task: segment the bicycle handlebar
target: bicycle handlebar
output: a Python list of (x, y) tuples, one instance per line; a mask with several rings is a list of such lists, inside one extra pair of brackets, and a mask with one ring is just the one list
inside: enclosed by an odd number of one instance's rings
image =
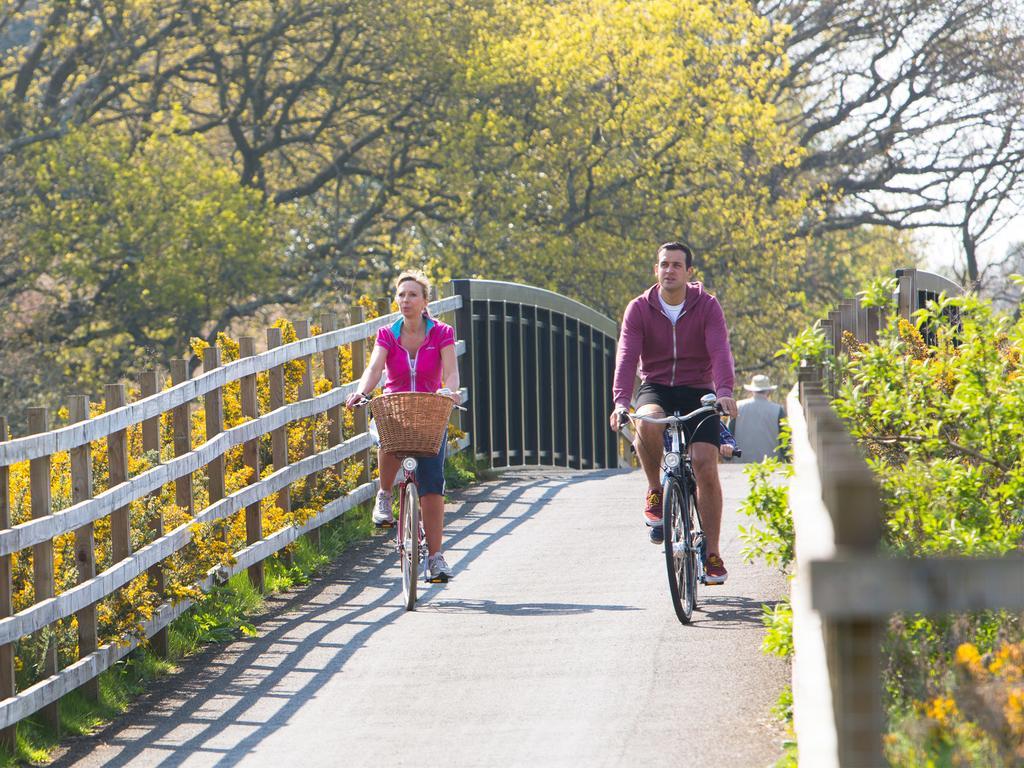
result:
[[(355, 408), (364, 407), (375, 397), (372, 393), (368, 394), (363, 393), (360, 399), (352, 403), (350, 407)], [(432, 393), (423, 393), (426, 394), (433, 394), (444, 397), (449, 397), (450, 390), (445, 391), (440, 391)], [(456, 403), (452, 403), (454, 408), (463, 411), (468, 411), (467, 408)]]
[(720, 414), (724, 412), (716, 405), (712, 406), (703, 406), (683, 416), (673, 415), (661, 417), (657, 417), (621, 412), (629, 420), (633, 420), (646, 421), (651, 423), (666, 424), (681, 424), (699, 416), (713, 413)]
[[(618, 423), (620, 428), (628, 427), (631, 421), (645, 421), (651, 423), (681, 425), (686, 422), (701, 416), (716, 414), (723, 415), (724, 411), (716, 401), (713, 405), (705, 405), (683, 416), (673, 414), (669, 416), (658, 417), (636, 414), (632, 414), (625, 410), (618, 410)], [(736, 445), (730, 458), (741, 458), (742, 450)]]

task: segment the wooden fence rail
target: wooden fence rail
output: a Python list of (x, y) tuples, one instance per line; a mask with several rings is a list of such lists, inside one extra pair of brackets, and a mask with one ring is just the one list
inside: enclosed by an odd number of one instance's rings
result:
[[(877, 483), (842, 421), (830, 407), (837, 380), (823, 380), (821, 365), (805, 366), (788, 401), (795, 473), (790, 482), (790, 503), (795, 533), (795, 573), (792, 585), (793, 627), (793, 710), (800, 765), (829, 766), (883, 766), (882, 737), (885, 721), (882, 692), (882, 644), (889, 616), (897, 612), (945, 613), (986, 609), (1024, 610), (1024, 557), (982, 558), (950, 557), (909, 559), (883, 556), (881, 551), (883, 507)], [(852, 300), (842, 303), (823, 326), (836, 354), (843, 354), (842, 337), (847, 330), (863, 342), (873, 340), (885, 317), (872, 317)], [(942, 278), (915, 270), (899, 270), (899, 315), (905, 319), (942, 291), (952, 294), (960, 289)]]
[[(257, 355), (253, 338), (239, 339), (240, 359), (223, 365), (218, 348), (206, 349), (202, 375), (189, 380), (184, 360), (171, 361), (172, 387), (159, 393), (155, 371), (141, 376), (142, 399), (128, 404), (123, 384), (107, 387), (105, 413), (89, 419), (89, 399), (79, 396), (70, 401), (69, 425), (49, 430), (45, 408), (29, 411), (30, 435), (8, 440), (6, 421), (0, 417), (0, 741), (13, 745), (15, 723), (40, 709), (54, 726), (58, 722), (56, 704), (61, 696), (81, 686), (92, 699), (99, 695), (95, 677), (137, 646), (142, 637), (159, 639), (153, 647), (166, 653), (166, 627), (193, 604), (189, 599), (161, 604), (138, 638), (97, 644), (96, 604), (148, 571), (159, 594), (163, 589), (163, 564), (193, 540), (195, 527), (245, 512), (246, 547), (234, 553), (232, 566), (215, 566), (197, 586), (205, 592), (235, 574), (247, 571), (255, 587), (263, 589), (262, 562), (303, 535), (317, 535), (318, 528), (372, 497), (378, 482), (369, 480), (367, 459), (371, 441), (364, 417), (356, 421), (357, 434), (342, 439), (342, 404), (357, 384), (343, 381), (338, 359), (340, 346), (351, 345), (356, 381), (366, 366), (367, 339), (397, 318), (394, 314), (366, 321), (357, 313), (354, 325), (339, 329), (333, 316), (324, 317), (322, 333), (313, 336), (308, 322), (296, 323), (298, 341), (283, 345), (279, 328), (268, 331), (268, 350)], [(260, 501), (276, 494), (281, 509), (291, 510), (290, 485), (352, 459), (363, 463), (358, 487), (315, 512), (306, 522), (263, 535)], [(149, 523), (153, 540), (133, 552), (128, 516), (131, 503), (155, 494), (174, 482), (176, 504), (190, 513), (187, 521), (167, 532), (159, 515)], [(34, 634), (45, 641), (44, 678), (21, 691), (15, 691), (13, 643)], [(11, 558), (29, 547), (33, 552), (35, 603), (14, 614)], [(28, 461), (31, 467), (31, 519), (11, 527), (10, 466)], [(54, 537), (74, 533), (77, 584), (58, 593), (54, 581)], [(55, 511), (50, 495), (52, 455), (69, 451), (71, 462), (71, 504)], [(310, 429), (296, 457), (288, 457), (287, 426), (327, 414), (326, 448), (318, 451)], [(77, 616), (79, 660), (57, 670), (56, 623)], [(251, 484), (226, 494), (224, 458), (228, 450), (242, 445), (243, 463), (253, 472)], [(144, 451), (157, 458), (153, 466), (130, 478), (127, 430), (141, 424)], [(99, 493), (93, 493), (91, 443), (107, 440), (110, 487)], [(111, 522), (111, 565), (97, 574), (93, 525), (107, 517)], [(239, 381), (243, 424), (224, 429), (223, 387)], [(284, 365), (295, 360), (304, 365), (297, 402), (285, 403)], [(189, 408), (202, 397), (206, 420), (205, 442), (192, 447)], [(173, 428), (173, 458), (160, 459), (159, 418), (169, 413)], [(271, 411), (260, 416), (256, 392), (256, 374), (269, 372)], [(191, 482), (196, 471), (206, 476), (209, 505), (195, 512)], [(260, 479), (259, 437), (271, 434), (273, 471)], [(460, 310), (464, 299), (456, 295), (429, 304), (434, 316)], [(332, 387), (321, 395), (314, 394), (313, 364), (322, 357), (322, 373)], [(467, 344), (460, 340), (455, 351), (464, 355)]]

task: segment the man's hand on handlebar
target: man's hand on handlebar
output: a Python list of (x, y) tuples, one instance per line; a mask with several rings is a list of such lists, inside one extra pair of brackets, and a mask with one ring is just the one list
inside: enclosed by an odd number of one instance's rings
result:
[(621, 406), (617, 406), (610, 415), (610, 425), (613, 432), (618, 432), (620, 428), (628, 423), (628, 410)]
[(717, 402), (720, 409), (723, 413), (733, 418), (735, 418), (738, 414), (738, 409), (735, 400), (731, 397), (720, 397)]

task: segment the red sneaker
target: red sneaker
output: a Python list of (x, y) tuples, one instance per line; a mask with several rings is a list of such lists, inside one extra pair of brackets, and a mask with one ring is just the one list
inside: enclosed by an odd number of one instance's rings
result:
[(645, 521), (648, 526), (660, 526), (662, 522), (662, 489), (658, 488), (648, 490), (646, 498), (646, 506), (644, 512)]
[(721, 557), (716, 554), (712, 554), (707, 557), (705, 565), (705, 580), (708, 585), (717, 585), (724, 584), (727, 578), (728, 574)]

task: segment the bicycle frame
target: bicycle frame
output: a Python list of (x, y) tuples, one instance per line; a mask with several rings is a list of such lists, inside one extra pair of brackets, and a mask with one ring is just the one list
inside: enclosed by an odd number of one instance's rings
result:
[[(664, 477), (672, 476), (686, 488), (689, 494), (696, 500), (696, 479), (683, 429), (682, 422), (677, 421), (667, 427), (670, 434), (671, 447), (665, 454), (662, 465)], [(706, 585), (704, 565), (706, 547), (699, 507), (694, 503), (695, 521), (695, 529), (689, 542), (681, 542), (676, 545), (676, 552), (684, 556), (690, 552), (695, 552), (698, 584)], [(671, 455), (679, 458), (675, 460), (665, 460)], [(672, 416), (678, 417), (679, 413)]]

